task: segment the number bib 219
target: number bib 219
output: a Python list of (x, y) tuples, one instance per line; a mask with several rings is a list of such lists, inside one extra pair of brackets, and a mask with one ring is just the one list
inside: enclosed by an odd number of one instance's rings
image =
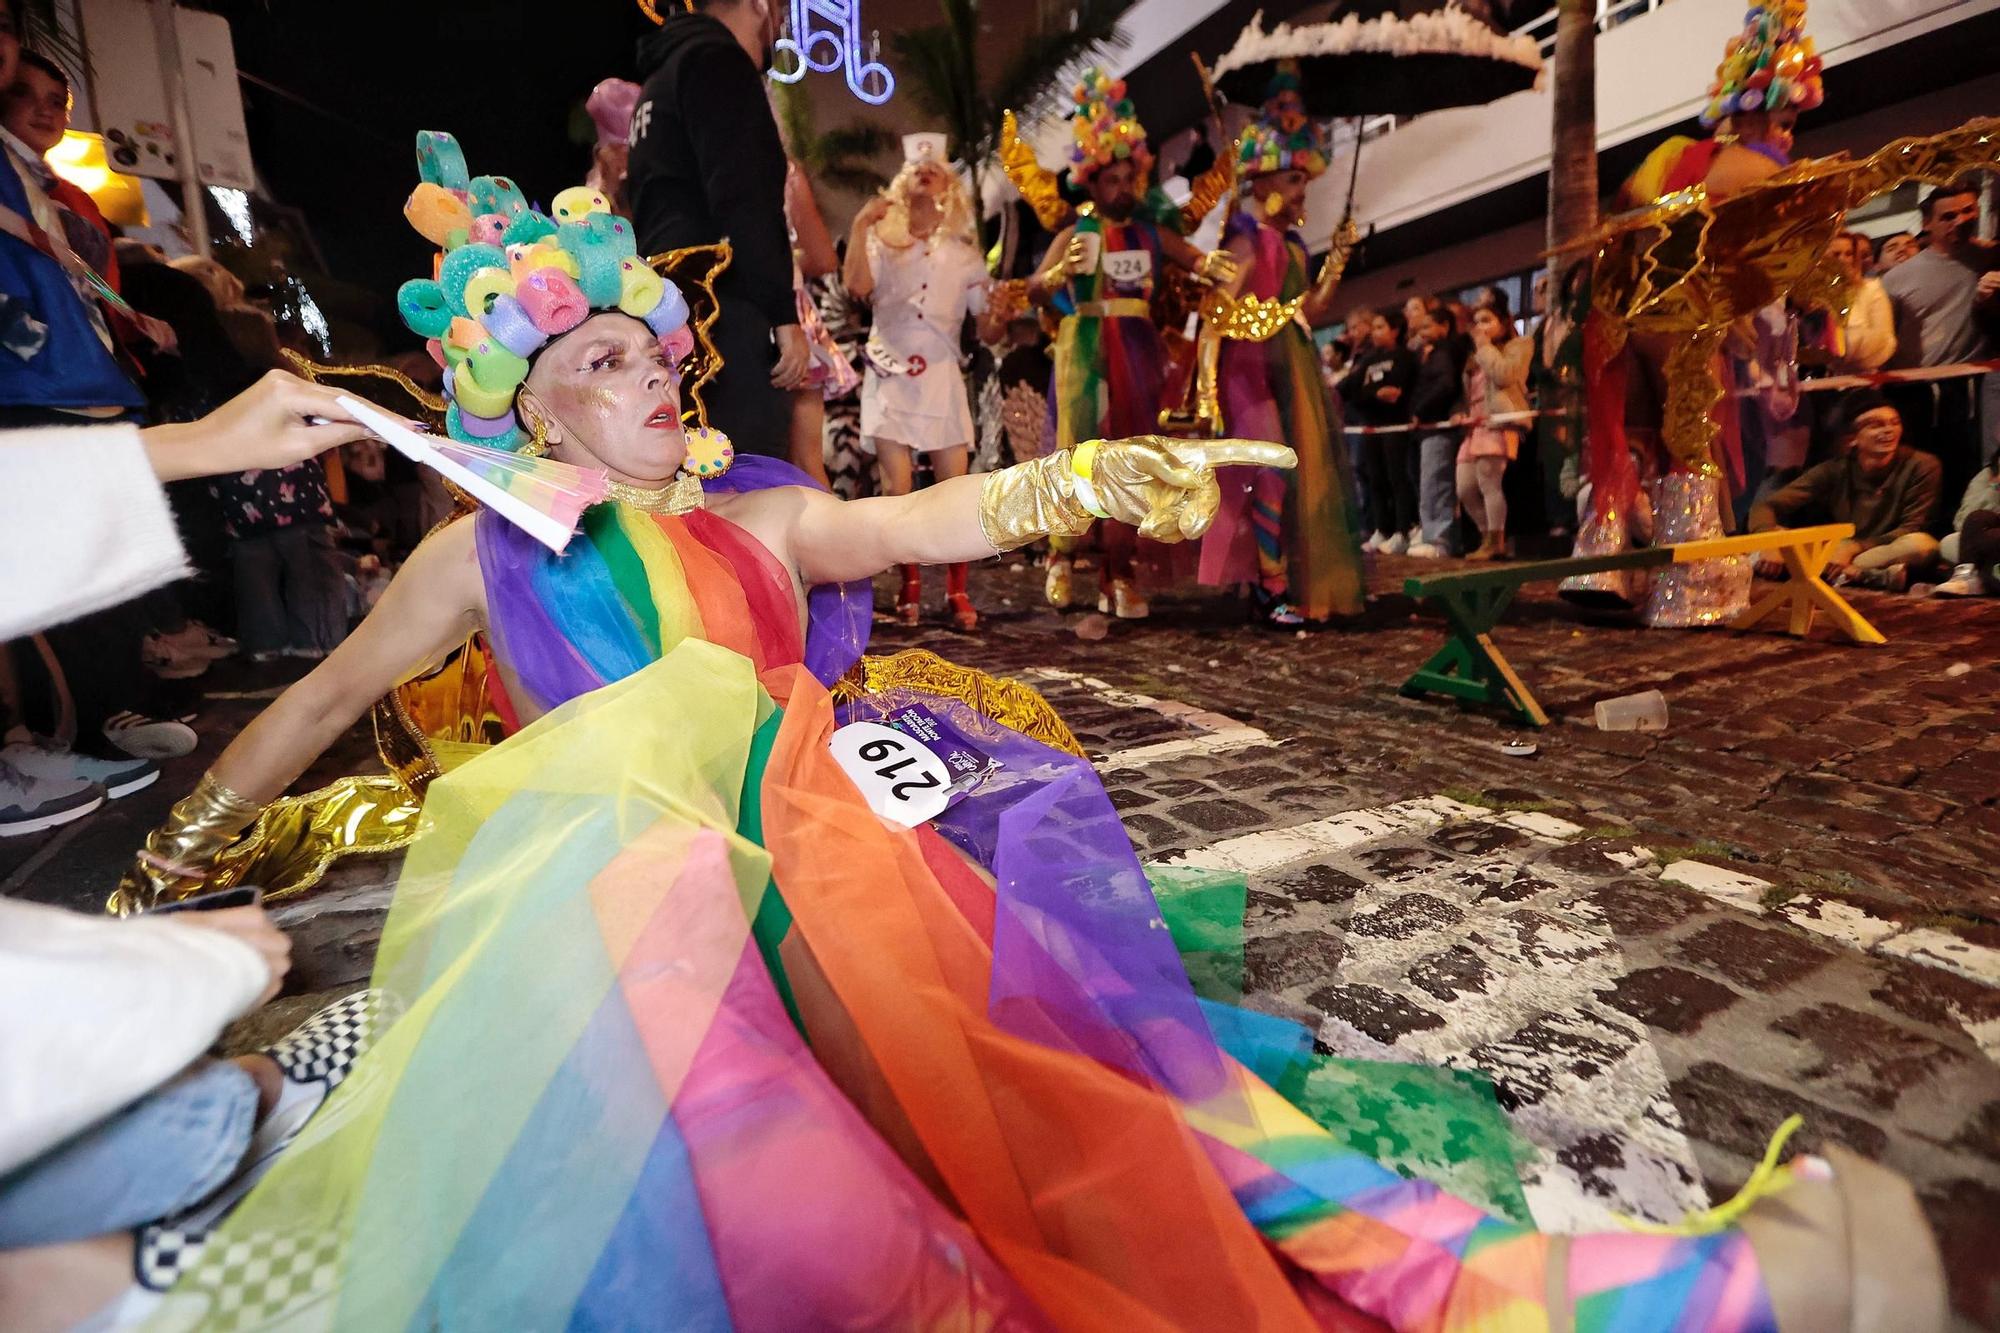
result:
[(830, 741), (833, 756), (862, 793), (870, 808), (879, 816), (906, 827), (916, 827), (940, 815), (949, 804), (954, 776), (944, 760), (918, 739), (881, 723), (860, 721), (836, 729)]

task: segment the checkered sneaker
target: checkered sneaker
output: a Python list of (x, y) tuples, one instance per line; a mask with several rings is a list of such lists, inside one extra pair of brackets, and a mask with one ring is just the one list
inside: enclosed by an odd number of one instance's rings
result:
[(265, 1053), (280, 1067), (288, 1081), (304, 1083), (324, 1080), (329, 1090), (339, 1085), (379, 1032), (383, 1030), (397, 1017), (401, 1007), (382, 989), (368, 989), (354, 993), (323, 1008)]
[(135, 1249), (135, 1277), (139, 1285), (150, 1291), (163, 1292), (173, 1286), (183, 1272), (199, 1259), (214, 1228), (206, 1226), (193, 1227), (178, 1226), (163, 1222), (140, 1228)]
[(301, 1314), (335, 1294), (342, 1250), (337, 1237), (267, 1232), (218, 1240), (214, 1245), (199, 1244), (183, 1261), (187, 1279), (169, 1295), (169, 1307), (200, 1311), (199, 1327), (206, 1331), (228, 1331), (262, 1328)]

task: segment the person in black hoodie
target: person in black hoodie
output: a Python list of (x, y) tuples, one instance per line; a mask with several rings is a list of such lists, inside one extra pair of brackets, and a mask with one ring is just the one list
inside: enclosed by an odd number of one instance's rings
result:
[[(1421, 322), (1415, 331), (1418, 361), (1410, 402), (1411, 417), (1418, 422), (1446, 422), (1464, 412), (1463, 369), (1472, 349), (1469, 336), (1458, 328), (1456, 314), (1445, 299), (1434, 296), (1421, 301)], [(1451, 540), (1456, 521), (1455, 463), (1462, 431), (1450, 428), (1417, 433), (1418, 446), (1406, 456), (1415, 464), (1421, 541), (1413, 541), (1408, 550), (1409, 555), (1432, 558), (1454, 552)]]
[[(1367, 341), (1340, 386), (1342, 401), (1359, 424), (1374, 426), (1400, 425), (1410, 421), (1409, 399), (1415, 378), (1416, 361), (1405, 345), (1408, 323), (1400, 308), (1373, 312)], [(1362, 549), (1400, 555), (1407, 551), (1410, 531), (1417, 523), (1416, 488), (1407, 453), (1416, 447), (1414, 437), (1407, 433), (1363, 436), (1364, 493), (1368, 512), (1365, 517), (1374, 532)]]
[(725, 367), (701, 393), (710, 423), (729, 435), (737, 451), (783, 458), (789, 453), (791, 391), (804, 384), (809, 354), (793, 293), (791, 248), (783, 204), (787, 161), (765, 91), (765, 74), (778, 28), (774, 0), (694, 0), (692, 12), (665, 12), (660, 30), (642, 40), (638, 57), (643, 86), (633, 117), (626, 189), (644, 255), (729, 239), (734, 259), (715, 284), (721, 314), (712, 332)]

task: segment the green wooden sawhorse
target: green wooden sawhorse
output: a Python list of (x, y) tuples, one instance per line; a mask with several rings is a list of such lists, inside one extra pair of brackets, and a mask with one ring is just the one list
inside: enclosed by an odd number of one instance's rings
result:
[(1784, 561), (1790, 579), (1764, 595), (1732, 623), (1732, 628), (1747, 629), (1782, 611), (1789, 614), (1788, 630), (1797, 637), (1809, 632), (1815, 611), (1825, 611), (1843, 633), (1859, 643), (1880, 644), (1885, 638), (1820, 576), (1835, 545), (1853, 535), (1852, 525), (1840, 524), (1798, 529), (1784, 529), (1633, 550), (1612, 555), (1501, 565), (1405, 581), (1405, 592), (1419, 601), (1437, 601), (1451, 626), (1447, 643), (1402, 685), (1400, 693), (1411, 698), (1440, 693), (1466, 702), (1502, 706), (1518, 721), (1537, 727), (1548, 725), (1548, 715), (1490, 637), (1493, 628), (1522, 585), (1608, 571), (1657, 567), (1776, 550)]

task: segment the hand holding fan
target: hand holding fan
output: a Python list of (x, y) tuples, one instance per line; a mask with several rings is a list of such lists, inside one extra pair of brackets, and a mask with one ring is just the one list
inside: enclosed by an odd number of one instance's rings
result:
[(554, 460), (468, 445), (452, 439), (422, 435), (394, 417), (351, 395), (341, 395), (338, 401), (356, 419), (411, 460), (430, 467), (555, 552), (562, 553), (573, 535), (584, 509), (607, 499), (610, 479), (603, 470), (581, 468)]

